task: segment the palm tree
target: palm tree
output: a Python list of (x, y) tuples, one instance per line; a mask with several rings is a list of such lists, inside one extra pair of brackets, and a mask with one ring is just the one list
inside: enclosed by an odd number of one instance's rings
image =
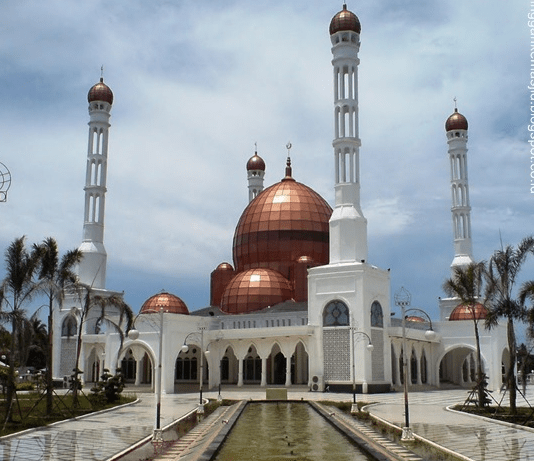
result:
[(63, 255), (60, 261), (57, 242), (54, 238), (50, 237), (43, 241), (41, 245), (34, 245), (34, 249), (40, 253), (40, 264), (39, 279), (41, 282), (41, 288), (47, 298), (49, 311), (48, 314), (48, 345), (46, 355), (46, 390), (47, 394), (46, 401), (46, 414), (51, 415), (53, 408), (53, 380), (52, 371), (53, 327), (53, 318), (54, 308), (56, 305), (61, 308), (65, 293), (66, 288), (77, 283), (77, 277), (74, 271), (74, 267), (80, 262), (83, 256), (82, 252), (77, 249), (69, 251)]
[(2, 310), (0, 320), (9, 321), (12, 327), (11, 346), (9, 357), (9, 376), (7, 390), (7, 401), (6, 422), (10, 420), (15, 387), (15, 369), (16, 357), (19, 352), (19, 330), (25, 316), (24, 306), (29, 303), (38, 289), (38, 284), (34, 281), (34, 276), (37, 270), (39, 261), (39, 252), (35, 251), (28, 252), (25, 245), (25, 236), (14, 240), (7, 249), (5, 254), (6, 270), (6, 275), (0, 287), (2, 303)]
[[(522, 295), (523, 291), (515, 298), (515, 285), (522, 266), (529, 253), (534, 253), (534, 237), (530, 236), (523, 239), (516, 248), (510, 245), (494, 252), (485, 271), (486, 289), (485, 294), (488, 313), (485, 324), (489, 328), (496, 326), (500, 317), (504, 317), (507, 322), (507, 337), (510, 360), (506, 376), (506, 382), (509, 392), (510, 410), (512, 414), (516, 414), (516, 379), (515, 374), (516, 352), (516, 339), (514, 325), (514, 321), (523, 321), (527, 319), (527, 309), (525, 305), (526, 294)], [(534, 283), (534, 282), (527, 282), (523, 286)]]
[(42, 321), (39, 317), (39, 311), (36, 311), (26, 323), (28, 332), (25, 334), (28, 339), (25, 356), (26, 358), (24, 362), (26, 366), (33, 367), (37, 369), (46, 368), (48, 343), (49, 337), (46, 325)]
[(462, 304), (470, 310), (473, 319), (476, 345), (477, 367), (477, 375), (478, 407), (484, 406), (485, 399), (484, 376), (482, 368), (480, 341), (478, 323), (481, 317), (481, 313), (474, 308), (479, 301), (483, 283), (483, 275), (485, 268), (485, 262), (474, 262), (464, 267), (454, 267), (452, 277), (444, 282), (443, 287), (444, 291), (450, 296), (456, 297), (460, 299)]
[(78, 284), (78, 287), (85, 291), (83, 298), (81, 309), (73, 308), (73, 314), (78, 317), (77, 345), (76, 352), (76, 358), (74, 372), (73, 403), (75, 407), (78, 405), (78, 376), (81, 372), (79, 368), (79, 364), (81, 352), (83, 328), (85, 322), (88, 318), (89, 314), (95, 314), (97, 323), (103, 323), (110, 326), (119, 333), (121, 348), (126, 333), (132, 328), (134, 316), (131, 308), (123, 299), (121, 295), (113, 295), (107, 296), (96, 294), (91, 287), (84, 284)]

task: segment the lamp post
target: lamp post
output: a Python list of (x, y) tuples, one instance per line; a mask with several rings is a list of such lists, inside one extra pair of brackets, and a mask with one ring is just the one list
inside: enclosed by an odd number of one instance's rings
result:
[(423, 313), (428, 319), (430, 323), (430, 329), (425, 333), (425, 337), (431, 341), (435, 336), (435, 333), (432, 328), (432, 324), (430, 318), (427, 313), (418, 308), (406, 309), (411, 304), (411, 295), (403, 286), (394, 296), (395, 304), (401, 308), (402, 322), (402, 337), (403, 341), (402, 346), (403, 384), (405, 413), (405, 425), (402, 429), (401, 441), (413, 441), (414, 439), (413, 433), (409, 423), (409, 412), (408, 389), (408, 373), (406, 351), (407, 340), (406, 337), (406, 311), (417, 311)]
[(186, 353), (189, 348), (187, 345), (187, 339), (191, 336), (200, 335), (200, 369), (199, 388), (199, 406), (198, 413), (203, 413), (204, 408), (203, 405), (203, 379), (204, 357), (204, 330), (207, 328), (203, 326), (199, 326), (200, 334), (196, 332), (189, 333), (184, 339), (184, 343), (181, 348), (182, 352)]
[(353, 396), (353, 402), (351, 410), (351, 413), (355, 413), (359, 412), (356, 400), (356, 385), (355, 362), (356, 359), (355, 354), (356, 349), (355, 345), (356, 335), (362, 335), (366, 337), (368, 341), (368, 345), (366, 347), (367, 350), (371, 352), (373, 351), (374, 347), (368, 334), (362, 331), (356, 331), (355, 327), (351, 327), (352, 333), (352, 349), (353, 357), (352, 364), (353, 386), (352, 384)]
[[(162, 376), (162, 360), (163, 338), (163, 328), (164, 308), (162, 305), (159, 309), (159, 339), (158, 362), (156, 377), (156, 411), (155, 424), (152, 442), (162, 442), (162, 432), (160, 424), (161, 420), (161, 398)], [(128, 337), (134, 341), (138, 339), (139, 335), (139, 331), (135, 328), (128, 331)]]

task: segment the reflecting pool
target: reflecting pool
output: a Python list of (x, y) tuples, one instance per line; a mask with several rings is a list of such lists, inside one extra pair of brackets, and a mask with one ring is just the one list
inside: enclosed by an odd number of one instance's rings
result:
[(249, 403), (239, 418), (215, 459), (219, 461), (253, 460), (264, 461), (271, 460), (334, 461), (368, 461), (373, 459), (365, 454), (340, 433), (308, 404), (291, 402)]

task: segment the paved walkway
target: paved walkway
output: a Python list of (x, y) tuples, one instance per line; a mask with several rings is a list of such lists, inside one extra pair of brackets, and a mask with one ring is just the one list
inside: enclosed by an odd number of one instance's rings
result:
[[(152, 432), (154, 417), (155, 400), (153, 394), (139, 393), (140, 402), (123, 408), (57, 424), (6, 438), (0, 439), (0, 459), (5, 461), (16, 460), (31, 461), (35, 460), (74, 461), (107, 460)], [(511, 461), (534, 460), (534, 431), (512, 427), (470, 416), (446, 411), (446, 406), (465, 401), (467, 390), (440, 390), (423, 392), (410, 392), (410, 422), (415, 433), (463, 455), (467, 459), (478, 461)], [(375, 403), (368, 408), (371, 413), (399, 426), (404, 425), (403, 393), (387, 393), (389, 394), (356, 395), (358, 400)], [(162, 427), (192, 410), (198, 405), (198, 393), (162, 395)], [(298, 400), (352, 400), (351, 394), (312, 393), (304, 389), (289, 389), (288, 398)], [(244, 387), (223, 389), (223, 398), (260, 400), (265, 398), (265, 389)], [(217, 392), (204, 392), (204, 397), (217, 398)], [(534, 385), (527, 396), (534, 403)]]

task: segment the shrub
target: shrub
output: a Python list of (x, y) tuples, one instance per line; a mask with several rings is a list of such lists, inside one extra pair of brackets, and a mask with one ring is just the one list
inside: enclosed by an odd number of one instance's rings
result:
[(96, 383), (96, 386), (91, 389), (93, 401), (104, 404), (107, 403), (112, 403), (120, 399), (120, 395), (124, 388), (124, 378), (120, 369), (117, 370), (115, 375), (111, 375), (108, 369), (104, 369), (104, 372), (101, 377), (101, 380)]
[(22, 391), (30, 391), (35, 389), (35, 387), (34, 383), (26, 381), (27, 382), (22, 382), (17, 384), (16, 387), (17, 390)]

